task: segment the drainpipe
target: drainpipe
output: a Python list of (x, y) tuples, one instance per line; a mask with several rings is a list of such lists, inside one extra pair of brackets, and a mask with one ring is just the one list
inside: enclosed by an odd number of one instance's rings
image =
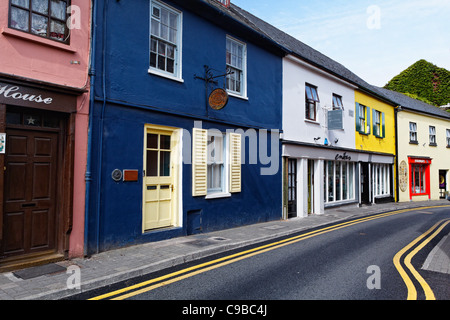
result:
[(90, 209), (90, 190), (92, 178), (91, 177), (92, 145), (93, 112), (94, 100), (95, 92), (94, 94), (95, 80), (95, 76), (96, 72), (95, 68), (96, 36), (96, 21), (97, 5), (98, 1), (92, 0), (91, 17), (91, 39), (90, 62), (89, 72), (90, 80), (89, 121), (88, 134), (88, 140), (87, 161), (85, 177), (85, 214), (84, 237), (84, 253), (85, 257), (88, 253), (87, 251), (89, 232), (88, 232)]
[(399, 202), (399, 173), (398, 144), (398, 112), (401, 111), (401, 106), (398, 106), (394, 108), (395, 118), (394, 116), (395, 126), (395, 159), (396, 183), (396, 202)]

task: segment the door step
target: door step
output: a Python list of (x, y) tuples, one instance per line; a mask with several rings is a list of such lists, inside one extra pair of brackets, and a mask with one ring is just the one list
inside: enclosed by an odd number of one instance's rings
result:
[(53, 251), (43, 251), (43, 252), (13, 257), (9, 257), (4, 259), (0, 259), (0, 273), (18, 270), (42, 265), (54, 262), (62, 261), (65, 258), (63, 254), (56, 253), (52, 250)]

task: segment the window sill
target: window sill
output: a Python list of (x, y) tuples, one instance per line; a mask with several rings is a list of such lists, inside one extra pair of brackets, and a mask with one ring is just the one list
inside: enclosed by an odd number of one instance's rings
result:
[(437, 144), (435, 143), (429, 143), (429, 146), (436, 147), (437, 147)]
[(320, 125), (320, 122), (313, 120), (308, 119), (304, 119), (305, 122), (317, 125)]
[(205, 199), (211, 199), (224, 198), (231, 197), (231, 193), (225, 192), (219, 192), (215, 193), (209, 194), (205, 196)]
[(409, 144), (413, 144), (418, 145), (419, 144), (418, 141), (409, 141)]
[(167, 79), (182, 83), (184, 83), (184, 80), (181, 78), (180, 78), (166, 74), (167, 73), (160, 72), (156, 70), (150, 69), (148, 69), (148, 73), (151, 74), (162, 77), (167, 78)]
[(52, 47), (53, 48), (70, 52), (75, 53), (78, 51), (71, 46), (67, 44), (57, 42), (53, 40), (48, 39), (21, 31), (13, 29), (7, 27), (3, 27), (1, 31), (2, 34), (6, 36), (10, 36), (29, 41), (46, 46)]
[(247, 96), (240, 95), (237, 93), (232, 92), (228, 91), (227, 90), (228, 95), (232, 97), (238, 98), (243, 100), (247, 100), (247, 101), (249, 100)]

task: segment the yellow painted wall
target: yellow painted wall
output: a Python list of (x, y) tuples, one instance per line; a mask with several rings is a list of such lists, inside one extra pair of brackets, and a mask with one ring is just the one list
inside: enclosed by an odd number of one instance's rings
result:
[[(370, 124), (371, 133), (367, 135), (356, 132), (356, 141), (355, 143), (356, 149), (361, 150), (394, 154), (396, 153), (395, 146), (395, 116), (394, 107), (379, 100), (373, 97), (356, 90), (355, 93), (355, 102), (362, 104), (370, 108), (371, 113), (373, 109), (385, 113), (385, 138), (377, 138), (373, 133), (372, 125), (373, 123), (373, 118), (371, 114)], [(355, 111), (355, 122), (358, 116)]]
[[(392, 154), (396, 157), (396, 144), (395, 121), (395, 114), (394, 107), (360, 91), (355, 90), (355, 102), (356, 102), (370, 108), (371, 115), (370, 120), (370, 127), (371, 129), (370, 134), (362, 134), (358, 132), (355, 133), (355, 147), (359, 150)], [(376, 137), (373, 132), (373, 121), (372, 110), (374, 109), (385, 114), (385, 137), (383, 138)], [(397, 181), (397, 170), (395, 161), (394, 159), (393, 172), (393, 183), (394, 183), (392, 192), (394, 196), (395, 201), (398, 201), (398, 196), (396, 191)], [(359, 116), (355, 111), (355, 123)]]
[[(398, 151), (398, 163), (405, 161), (408, 165), (408, 156), (427, 157), (432, 158), (432, 162), (430, 166), (430, 184), (431, 200), (439, 200), (439, 170), (446, 170), (447, 191), (450, 191), (450, 148), (447, 147), (446, 140), (446, 130), (450, 128), (450, 121), (444, 119), (411, 112), (403, 110), (398, 113), (398, 128), (399, 132)], [(417, 125), (417, 132), (418, 144), (410, 144), (409, 139), (409, 122), (415, 122)], [(399, 187), (399, 201), (410, 201), (410, 187), (411, 183), (408, 172), (408, 182), (406, 190), (402, 191)], [(435, 126), (436, 130), (436, 142), (437, 146), (429, 146), (429, 126)], [(413, 196), (411, 201), (421, 201), (428, 200), (428, 196)]]

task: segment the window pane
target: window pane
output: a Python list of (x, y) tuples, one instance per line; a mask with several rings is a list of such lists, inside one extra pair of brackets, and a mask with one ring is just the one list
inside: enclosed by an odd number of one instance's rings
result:
[(32, 27), (31, 31), (35, 34), (37, 34), (43, 36), (47, 36), (47, 33), (48, 19), (40, 15), (34, 14), (32, 14)]
[(342, 166), (342, 182), (343, 196), (343, 200), (346, 200), (347, 198), (348, 179), (347, 172), (347, 163), (343, 163)]
[(146, 176), (157, 176), (158, 174), (157, 166), (158, 162), (158, 151), (147, 150), (147, 161)]
[(340, 172), (341, 168), (341, 164), (340, 162), (336, 162), (335, 171), (336, 193), (336, 201), (342, 200), (341, 199), (341, 174)]
[(65, 35), (65, 24), (60, 22), (54, 21), (52, 19), (50, 27), (50, 38), (55, 39), (60, 41), (64, 41)]
[(166, 176), (170, 176), (170, 151), (160, 151), (160, 175), (161, 177)]
[(21, 124), (21, 114), (19, 113), (15, 113), (7, 112), (6, 115), (6, 123), (9, 124)]
[(29, 25), (29, 15), (27, 11), (23, 10), (13, 7), (11, 7), (11, 27), (17, 29), (25, 31), (28, 31)]
[(147, 148), (157, 149), (158, 147), (158, 135), (156, 134), (147, 134)]
[(328, 161), (328, 202), (330, 202), (334, 201), (334, 162), (332, 161)]
[(40, 126), (41, 124), (41, 117), (38, 115), (24, 115), (24, 125), (35, 126)]
[(43, 14), (48, 14), (48, 0), (32, 0), (32, 10)]
[(159, 22), (157, 20), (153, 19), (152, 18), (151, 25), (151, 34), (155, 36), (159, 37), (160, 34), (159, 29)]
[(354, 169), (354, 165), (355, 164), (351, 163), (349, 165), (349, 199), (353, 199), (354, 197), (353, 191), (354, 187), (354, 175), (353, 173)]
[(171, 136), (165, 135), (161, 135), (160, 138), (160, 149), (164, 149), (169, 150), (171, 149)]
[(58, 19), (62, 20), (66, 20), (66, 3), (65, 1), (57, 0), (52, 0), (51, 3), (51, 16)]
[(25, 8), (29, 8), (29, 0), (12, 0), (11, 3)]

